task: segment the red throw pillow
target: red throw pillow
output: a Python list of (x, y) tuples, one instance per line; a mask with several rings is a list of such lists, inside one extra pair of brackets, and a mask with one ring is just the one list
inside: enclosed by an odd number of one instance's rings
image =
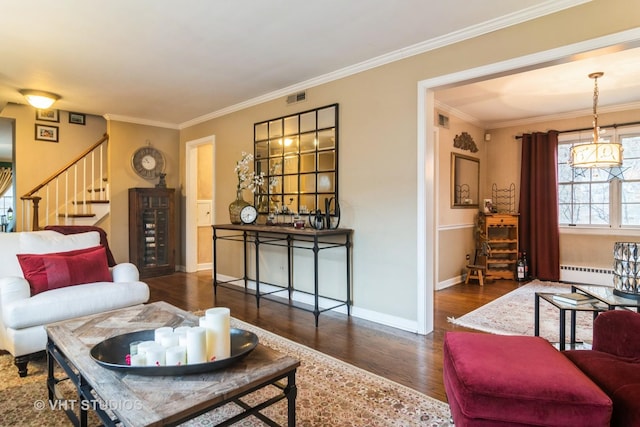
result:
[(25, 279), (29, 282), (32, 296), (45, 291), (75, 285), (97, 282), (111, 282), (112, 278), (108, 266), (106, 252), (103, 246), (65, 252), (45, 254), (17, 254)]

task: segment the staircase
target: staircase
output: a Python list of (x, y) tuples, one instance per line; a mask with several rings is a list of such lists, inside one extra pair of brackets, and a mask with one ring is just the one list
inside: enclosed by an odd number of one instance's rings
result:
[(103, 137), (58, 171), (22, 197), (22, 231), (39, 230), (49, 225), (95, 225), (110, 212), (107, 158), (108, 135), (106, 133)]

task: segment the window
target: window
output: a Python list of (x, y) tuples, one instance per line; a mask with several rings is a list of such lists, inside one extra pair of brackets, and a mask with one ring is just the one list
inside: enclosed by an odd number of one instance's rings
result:
[[(629, 128), (618, 133), (618, 137), (624, 149), (623, 154), (624, 163), (621, 168), (600, 169), (570, 168), (569, 163), (571, 145), (586, 142), (580, 139), (578, 134), (567, 134), (561, 138), (558, 148), (558, 181), (559, 225), (623, 227), (640, 227), (640, 128), (631, 129)], [(610, 137), (604, 136), (601, 140), (608, 141)]]

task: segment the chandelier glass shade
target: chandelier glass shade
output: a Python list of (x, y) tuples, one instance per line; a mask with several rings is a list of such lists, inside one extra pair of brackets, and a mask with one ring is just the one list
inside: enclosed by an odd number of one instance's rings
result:
[(598, 125), (597, 106), (599, 93), (598, 90), (597, 79), (603, 75), (602, 71), (590, 74), (588, 77), (594, 79), (593, 113), (594, 118), (593, 141), (589, 143), (575, 145), (571, 148), (570, 165), (575, 168), (603, 168), (618, 167), (622, 165), (623, 159), (622, 155), (623, 151), (621, 144), (614, 142), (601, 142), (599, 138), (600, 130)]

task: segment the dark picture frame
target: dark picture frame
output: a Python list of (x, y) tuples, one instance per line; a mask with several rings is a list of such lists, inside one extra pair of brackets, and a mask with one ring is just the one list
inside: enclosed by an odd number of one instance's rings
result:
[(59, 138), (59, 130), (58, 126), (54, 126), (38, 124), (35, 124), (35, 138), (36, 140), (52, 142), (58, 142)]
[(36, 112), (36, 120), (40, 121), (59, 122), (59, 110), (57, 109), (37, 109)]
[(70, 124), (85, 125), (86, 123), (86, 116), (85, 114), (73, 112), (69, 112), (69, 117), (68, 119)]

